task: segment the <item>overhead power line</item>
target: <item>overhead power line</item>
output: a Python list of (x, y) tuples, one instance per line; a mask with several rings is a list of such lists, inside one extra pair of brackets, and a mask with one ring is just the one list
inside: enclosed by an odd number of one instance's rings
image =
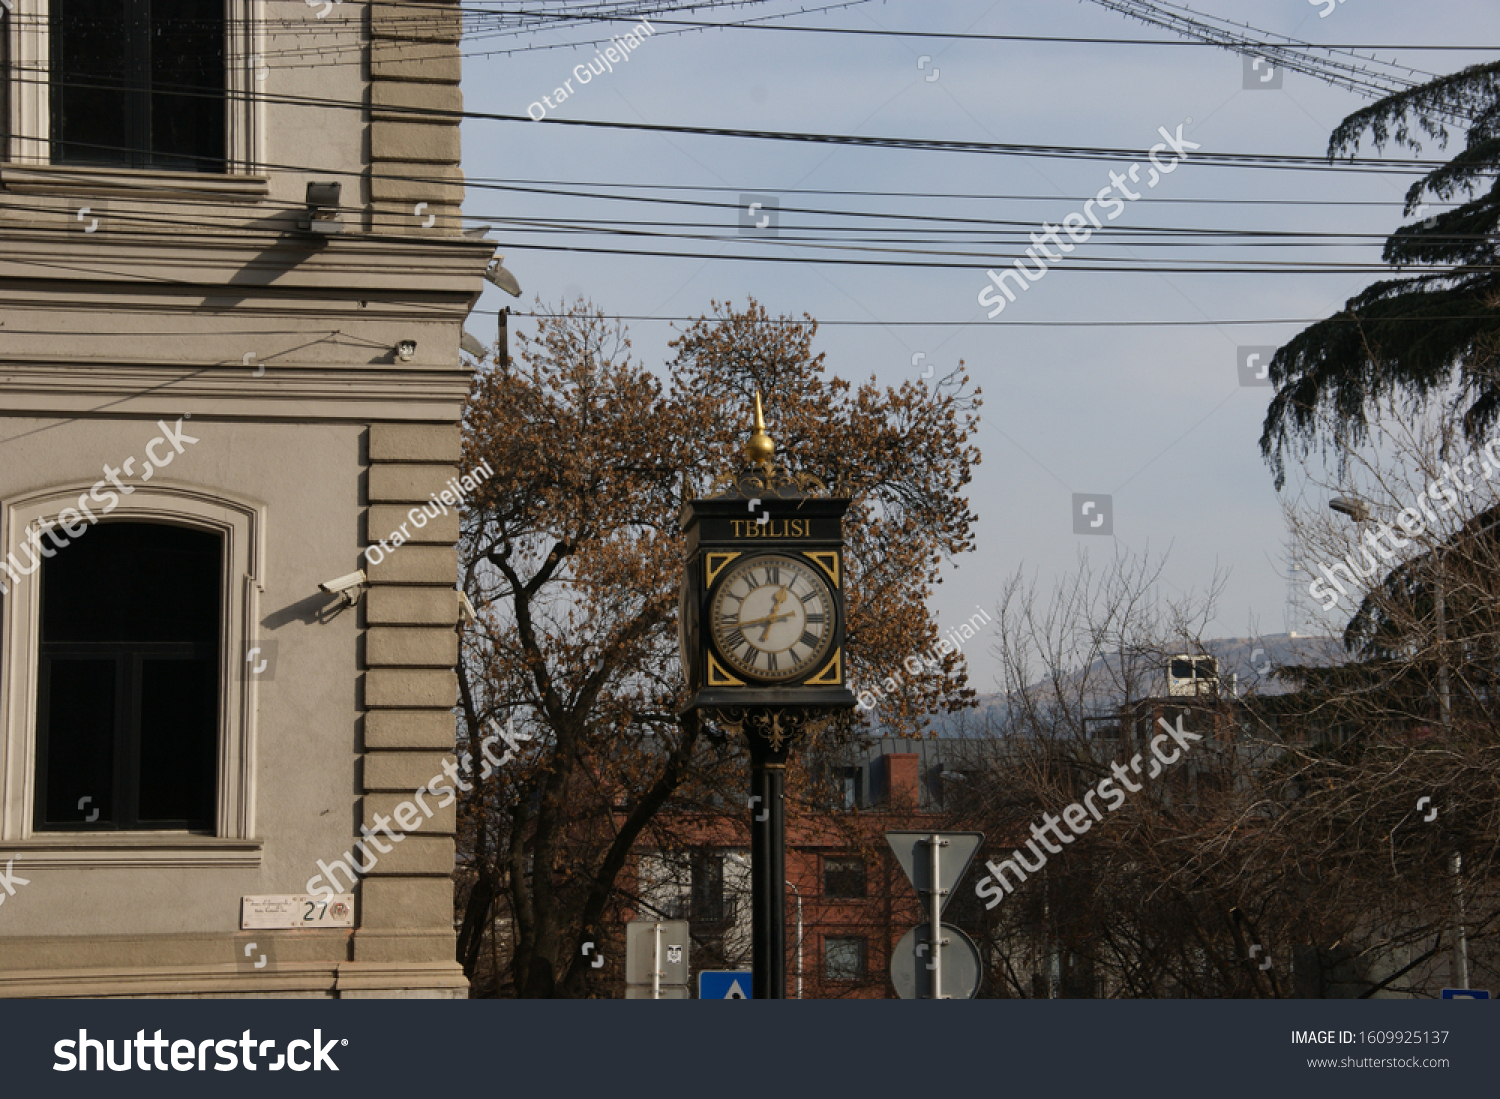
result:
[[(1221, 43), (1214, 41), (1158, 38), (1125, 38), (1114, 36), (1033, 35), (853, 27), (822, 27), (746, 21), (726, 22), (651, 17), (652, 25), (675, 26), (701, 30), (719, 29), (873, 37), (915, 38), (960, 41), (1039, 43), (1169, 47), (1220, 47)], [(1309, 43), (1306, 48), (1328, 51), (1395, 49), (1425, 51), (1477, 51), (1500, 50), (1500, 45), (1490, 46), (1471, 44), (1430, 44), (1334, 43), (1313, 45)], [(550, 17), (556, 26), (566, 23), (599, 22), (633, 23), (640, 19), (635, 16), (558, 15)], [(478, 16), (492, 15), (494, 10), (465, 6), (463, 12)]]
[[(622, 121), (546, 118), (538, 122), (526, 116), (489, 112), (381, 106), (382, 112), (422, 119), (455, 119), (685, 135), (851, 147), (1144, 164), (1149, 149), (1099, 146), (1077, 146), (786, 131), (767, 131)], [(1445, 162), (1415, 158), (1367, 157), (1357, 162), (1331, 162), (1326, 157), (1289, 154), (1228, 153), (1199, 148), (1188, 151), (1183, 165), (1342, 173), (1387, 174), (1425, 173)], [(364, 112), (370, 109), (365, 103), (321, 97), (254, 92), (245, 97), (269, 103)], [(118, 92), (126, 87), (119, 81), (74, 80), (71, 86)], [(222, 99), (222, 95), (192, 88), (172, 86), (174, 96)], [(42, 84), (44, 79), (22, 77), (21, 81)], [(88, 147), (102, 150), (110, 147), (97, 144)], [(1173, 155), (1165, 144), (1160, 152)]]
[[(1350, 60), (1318, 55), (1331, 49), (1197, 12), (1182, 6), (1150, 0), (1091, 0), (1097, 4), (1147, 24), (1166, 29), (1191, 40), (1224, 48), (1245, 56), (1262, 58), (1282, 68), (1312, 76), (1374, 100), (1433, 80), (1437, 75), (1371, 56), (1367, 58), (1342, 50)], [(1454, 116), (1455, 123), (1467, 120), (1463, 117)]]
[[(1266, 318), (1260, 319), (1187, 320), (1179, 321), (1109, 320), (1003, 321), (1005, 327), (1071, 328), (1158, 328), (1231, 327), (1289, 325), (1305, 326), (1328, 321), (1328, 318)], [(920, 327), (929, 328), (970, 327), (990, 323), (981, 319), (933, 321), (909, 320), (825, 320), (813, 318), (818, 327)], [(710, 317), (631, 315), (603, 315), (590, 313), (586, 316), (608, 321), (635, 322), (694, 323)], [(511, 318), (557, 319), (570, 314), (534, 311), (520, 311), (510, 308), (503, 311)], [(1433, 321), (1468, 320), (1472, 318), (1456, 317), (1400, 317), (1385, 319), (1381, 323), (1429, 323)], [(808, 323), (800, 318), (768, 318), (765, 323), (781, 325), (800, 325)], [(1353, 318), (1335, 317), (1331, 323), (1355, 323)], [(476, 310), (475, 314), (498, 315), (502, 310)]]

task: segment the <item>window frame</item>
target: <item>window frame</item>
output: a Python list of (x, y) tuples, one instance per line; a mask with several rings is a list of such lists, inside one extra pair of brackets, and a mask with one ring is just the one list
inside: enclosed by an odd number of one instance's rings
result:
[[(826, 899), (844, 901), (856, 901), (868, 899), (869, 893), (869, 862), (864, 856), (857, 854), (826, 854), (822, 856), (821, 877), (822, 896)], [(829, 888), (830, 863), (858, 863), (860, 871), (860, 887), (858, 893), (834, 893)]]
[[(0, 772), (0, 842), (32, 866), (259, 866), (262, 844), (255, 837), (257, 679), (243, 674), (241, 663), (253, 641), (263, 587), (264, 508), (251, 502), (186, 486), (136, 484), (103, 521), (144, 521), (184, 526), (218, 535), (222, 539), (219, 628), (219, 681), (216, 790), (212, 836), (182, 830), (98, 831), (38, 831), (34, 828), (38, 742), (38, 663), (40, 655), (40, 569), (18, 583), (0, 573), (10, 592), (0, 596)], [(91, 482), (79, 482), (11, 496), (0, 503), (0, 557), (15, 552), (90, 490)]]
[(10, 149), (0, 144), (0, 164), (47, 169), (49, 175), (96, 177), (101, 174), (118, 177), (177, 180), (221, 180), (253, 174), (263, 161), (263, 107), (256, 92), (255, 61), (263, 55), (262, 6), (267, 0), (224, 0), (226, 26), (225, 61), (225, 170), (224, 174), (141, 169), (115, 165), (54, 165), (51, 160), (50, 27), (50, 0), (11, 0), (9, 53), (14, 79), (10, 87)]
[[(868, 980), (869, 975), (869, 946), (867, 937), (858, 935), (823, 935), (822, 940), (822, 974), (824, 982), (855, 983)], [(857, 975), (849, 976), (832, 976), (829, 971), (829, 945), (833, 942), (857, 943), (859, 947), (859, 962)]]

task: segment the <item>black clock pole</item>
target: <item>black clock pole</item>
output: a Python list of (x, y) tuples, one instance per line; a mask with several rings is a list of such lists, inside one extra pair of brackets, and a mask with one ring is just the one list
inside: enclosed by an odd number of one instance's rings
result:
[(752, 742), (750, 820), (752, 866), (752, 889), (753, 999), (785, 999), (786, 979), (785, 916), (785, 824), (784, 807), (785, 753), (778, 762), (766, 746)]

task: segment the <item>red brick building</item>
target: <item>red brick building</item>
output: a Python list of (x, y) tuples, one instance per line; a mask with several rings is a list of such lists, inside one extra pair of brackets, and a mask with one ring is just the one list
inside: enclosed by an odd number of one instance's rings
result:
[[(799, 998), (894, 998), (888, 973), (892, 948), (923, 917), (919, 901), (884, 837), (885, 831), (940, 828), (944, 765), (940, 759), (941, 741), (881, 741), (849, 764), (792, 763), (787, 793), (787, 997)], [(643, 845), (635, 859), (640, 904), (623, 919), (664, 917), (691, 921), (693, 971), (751, 968), (749, 838), (741, 813), (732, 806), (712, 816), (675, 815), (661, 830), (680, 845), (670, 850)]]

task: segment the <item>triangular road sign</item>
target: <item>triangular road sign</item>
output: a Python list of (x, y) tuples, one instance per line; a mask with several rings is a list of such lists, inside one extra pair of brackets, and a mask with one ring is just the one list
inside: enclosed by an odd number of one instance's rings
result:
[(753, 973), (745, 970), (721, 971), (702, 970), (698, 976), (698, 999), (703, 1000), (753, 1000)]
[(940, 911), (945, 910), (952, 899), (956, 885), (962, 878), (985, 837), (982, 832), (891, 831), (884, 834), (905, 874), (919, 894), (926, 900), (932, 892), (930, 841), (934, 836), (945, 843), (939, 847), (938, 888), (944, 891)]

